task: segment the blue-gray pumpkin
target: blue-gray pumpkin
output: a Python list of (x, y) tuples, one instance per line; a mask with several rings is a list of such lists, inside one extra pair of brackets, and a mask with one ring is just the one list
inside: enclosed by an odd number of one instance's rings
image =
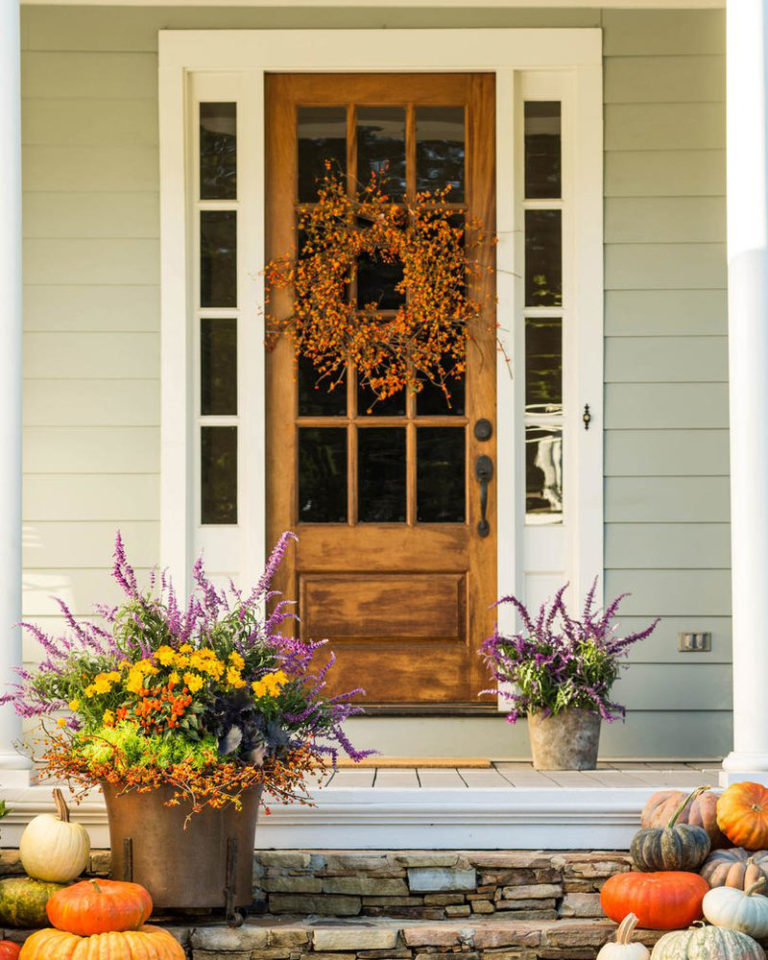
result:
[(711, 843), (708, 833), (703, 827), (677, 822), (678, 818), (688, 804), (692, 802), (700, 793), (709, 789), (706, 785), (695, 789), (690, 795), (686, 797), (673, 814), (665, 827), (640, 829), (633, 839), (630, 850), (634, 862), (638, 869), (644, 872), (669, 871), (697, 871), (709, 854)]

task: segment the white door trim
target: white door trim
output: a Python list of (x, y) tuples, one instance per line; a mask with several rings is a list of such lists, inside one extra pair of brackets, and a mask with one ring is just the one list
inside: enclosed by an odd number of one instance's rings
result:
[[(603, 331), (602, 136), (602, 35), (599, 29), (450, 29), (434, 30), (161, 31), (159, 38), (162, 300), (162, 400), (161, 561), (184, 583), (200, 543), (193, 520), (194, 446), (191, 424), (192, 380), (190, 233), (190, 93), (197, 75), (217, 76), (216, 87), (229, 75), (248, 111), (254, 132), (240, 143), (251, 169), (264, 170), (263, 81), (265, 72), (303, 72), (494, 71), (497, 78), (497, 156), (498, 286), (502, 335), (511, 352), (513, 378), (499, 356), (498, 478), (499, 502), (499, 590), (520, 593), (523, 587), (522, 526), (525, 480), (521, 467), (522, 427), (520, 414), (524, 373), (518, 310), (521, 252), (518, 157), (521, 124), (519, 87), (532, 83), (563, 90), (568, 112), (564, 120), (564, 185), (568, 183), (573, 231), (564, 230), (564, 258), (580, 368), (567, 376), (566, 436), (570, 436), (569, 499), (579, 505), (568, 522), (563, 568), (550, 572), (573, 581), (573, 597), (582, 596), (592, 576), (603, 571), (602, 432)], [(241, 472), (247, 470), (250, 491), (235, 541), (217, 546), (238, 559), (239, 576), (250, 581), (262, 562), (264, 546), (263, 467), (264, 432), (263, 379), (259, 360), (248, 368), (254, 399), (244, 407), (247, 462), (241, 458)], [(248, 262), (240, 262), (239, 275), (248, 274), (247, 289), (238, 302), (254, 315), (245, 327), (251, 351), (262, 338), (256, 307), (262, 296), (261, 270), (264, 263), (264, 189), (254, 192), (247, 220), (248, 239), (239, 241)], [(588, 432), (579, 424), (584, 403), (589, 403), (593, 419)], [(515, 624), (502, 620), (505, 630)]]

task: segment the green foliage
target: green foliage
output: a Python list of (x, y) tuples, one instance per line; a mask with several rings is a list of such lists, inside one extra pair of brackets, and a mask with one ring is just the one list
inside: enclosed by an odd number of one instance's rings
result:
[(213, 736), (206, 736), (194, 743), (180, 737), (147, 736), (138, 725), (128, 721), (122, 721), (113, 727), (103, 726), (98, 729), (79, 748), (82, 757), (95, 765), (108, 764), (117, 756), (128, 766), (167, 769), (176, 764), (187, 763), (196, 769), (202, 769), (217, 758), (217, 742)]

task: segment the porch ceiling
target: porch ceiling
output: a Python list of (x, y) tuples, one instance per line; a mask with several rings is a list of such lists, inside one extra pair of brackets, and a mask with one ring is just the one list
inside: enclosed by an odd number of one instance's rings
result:
[(707, 9), (724, 8), (727, 0), (415, 0), (331, 0), (274, 0), (270, 3), (256, 0), (20, 0), (22, 5), (69, 6), (112, 6), (133, 7), (152, 6), (175, 7), (273, 7), (332, 8), (354, 8), (367, 7), (384, 8), (417, 6), (422, 8), (469, 7), (480, 7), (488, 9), (523, 8), (605, 8), (628, 9)]

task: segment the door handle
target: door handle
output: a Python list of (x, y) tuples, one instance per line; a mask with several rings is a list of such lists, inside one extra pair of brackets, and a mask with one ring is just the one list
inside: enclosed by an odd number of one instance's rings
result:
[(476, 478), (480, 484), (480, 497), (481, 519), (478, 523), (477, 528), (478, 535), (484, 538), (488, 536), (490, 532), (490, 526), (486, 516), (488, 500), (488, 486), (493, 476), (493, 463), (490, 457), (486, 455), (482, 455), (477, 457), (475, 465), (475, 472)]

